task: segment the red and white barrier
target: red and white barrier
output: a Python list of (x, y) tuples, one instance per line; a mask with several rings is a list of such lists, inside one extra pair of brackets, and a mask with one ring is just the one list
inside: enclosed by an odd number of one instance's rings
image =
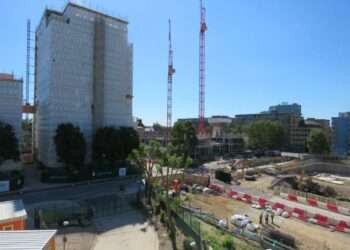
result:
[(298, 208), (295, 208), (292, 210), (292, 214), (293, 216), (298, 218), (304, 221), (306, 221), (307, 220), (306, 211), (302, 209)]
[(327, 203), (327, 205), (326, 205), (328, 210), (335, 212), (337, 212), (338, 214), (339, 210), (336, 204), (334, 203)]
[(285, 205), (281, 203), (277, 202), (271, 207), (275, 210), (278, 209), (278, 208), (284, 210), (285, 209)]
[(318, 220), (317, 221), (317, 224), (323, 226), (328, 227), (328, 217), (320, 214), (315, 214), (314, 219)]
[(243, 194), (242, 200), (248, 203), (252, 203), (253, 197), (251, 195), (247, 194)]
[[(250, 194), (237, 191), (231, 189), (225, 194), (230, 198), (242, 201), (248, 203), (256, 203), (263, 207), (270, 204), (274, 210), (281, 209), (288, 212), (292, 216), (301, 220), (307, 222), (309, 218), (313, 218), (318, 225), (326, 227), (334, 226), (336, 231), (347, 233), (350, 233), (350, 220), (348, 223), (345, 221), (340, 221), (335, 219), (331, 219), (321, 214), (313, 214), (303, 209), (295, 207), (293, 208), (287, 206), (281, 202), (276, 202), (274, 203), (269, 201), (263, 197), (257, 197)], [(312, 198), (309, 198), (304, 201), (313, 206), (319, 206), (318, 201)], [(334, 204), (328, 203), (328, 209), (334, 211), (338, 211), (338, 207)], [(292, 201), (299, 200), (297, 196), (293, 195), (288, 195), (288, 199)], [(210, 187), (213, 189), (222, 190), (217, 188), (221, 185), (213, 184), (215, 185)], [(222, 187), (224, 192), (226, 190)]]
[(297, 196), (293, 194), (288, 194), (288, 200), (297, 202), (298, 200)]
[(209, 188), (217, 192), (222, 193), (225, 191), (224, 187), (220, 185), (211, 183), (212, 184), (209, 184), (208, 188)]
[(317, 207), (318, 205), (318, 201), (316, 199), (312, 198), (308, 198), (307, 201), (307, 202), (309, 205)]

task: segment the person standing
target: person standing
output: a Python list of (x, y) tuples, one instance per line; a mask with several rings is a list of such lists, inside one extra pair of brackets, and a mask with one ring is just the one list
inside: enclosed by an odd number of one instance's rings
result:
[(271, 223), (274, 224), (274, 212), (271, 212)]
[(266, 210), (265, 213), (265, 217), (264, 215), (265, 219), (265, 224), (268, 225), (268, 220), (269, 214)]
[(263, 212), (261, 212), (259, 216), (259, 224), (262, 225), (263, 223)]

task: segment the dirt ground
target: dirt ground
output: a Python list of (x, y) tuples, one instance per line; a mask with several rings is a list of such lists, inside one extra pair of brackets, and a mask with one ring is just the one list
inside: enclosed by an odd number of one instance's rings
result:
[[(285, 233), (295, 237), (298, 248), (302, 250), (345, 250), (349, 249), (350, 241), (350, 235), (337, 232), (332, 232), (328, 229), (316, 225), (308, 224), (294, 218), (285, 219), (281, 217), (275, 217), (275, 228)], [(191, 206), (199, 208), (203, 211), (211, 213), (218, 217), (228, 219), (234, 214), (246, 214), (256, 223), (258, 223), (258, 218), (261, 211), (251, 207), (250, 205), (240, 201), (232, 200), (219, 196), (197, 194), (192, 196), (191, 197)]]
[(262, 193), (267, 193), (272, 194), (273, 192), (273, 190), (269, 188), (271, 184), (275, 177), (267, 175), (262, 174), (259, 178), (258, 176), (256, 181), (247, 181), (243, 179), (241, 179), (239, 180), (241, 184), (240, 186), (248, 188), (253, 189)]

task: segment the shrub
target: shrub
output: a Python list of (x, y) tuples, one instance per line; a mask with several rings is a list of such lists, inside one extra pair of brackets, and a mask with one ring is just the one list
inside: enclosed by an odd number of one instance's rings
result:
[(192, 238), (188, 237), (183, 241), (183, 249), (186, 250), (193, 250), (192, 246), (191, 245), (191, 244), (194, 240)]
[(234, 243), (232, 237), (228, 236), (226, 236), (223, 241), (222, 245), (225, 250), (235, 250)]
[(92, 148), (93, 154), (93, 158), (94, 162), (98, 164), (99, 168), (109, 168), (107, 169), (115, 168), (117, 164), (125, 160), (134, 148), (138, 148), (139, 144), (139, 140), (137, 132), (132, 128), (123, 127), (119, 128), (111, 127), (104, 127), (97, 130), (93, 138)]
[(61, 124), (57, 127), (56, 132), (54, 139), (55, 144), (56, 148), (56, 153), (60, 161), (64, 163), (66, 168), (73, 168), (69, 170), (78, 171), (81, 165), (83, 167), (86, 153), (86, 144), (85, 139), (79, 127), (77, 127), (70, 123), (64, 123), (66, 124)]
[(0, 143), (1, 141), (0, 148), (0, 164), (2, 160), (19, 160), (19, 156), (18, 141), (15, 135), (15, 133), (11, 125), (3, 123), (0, 120)]

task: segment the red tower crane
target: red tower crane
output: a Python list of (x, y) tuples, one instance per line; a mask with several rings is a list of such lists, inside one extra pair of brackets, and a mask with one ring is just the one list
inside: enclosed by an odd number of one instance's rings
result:
[(205, 133), (205, 32), (207, 31), (207, 27), (205, 18), (206, 14), (206, 8), (204, 7), (203, 0), (200, 0), (200, 29), (199, 50), (199, 117), (198, 130), (198, 134), (203, 136)]
[(167, 124), (166, 141), (167, 144), (170, 140), (170, 132), (172, 124), (172, 89), (173, 75), (175, 72), (175, 70), (173, 66), (173, 54), (171, 36), (171, 21), (169, 18), (169, 38), (168, 36), (169, 41), (168, 60), (168, 73), (167, 92)]

